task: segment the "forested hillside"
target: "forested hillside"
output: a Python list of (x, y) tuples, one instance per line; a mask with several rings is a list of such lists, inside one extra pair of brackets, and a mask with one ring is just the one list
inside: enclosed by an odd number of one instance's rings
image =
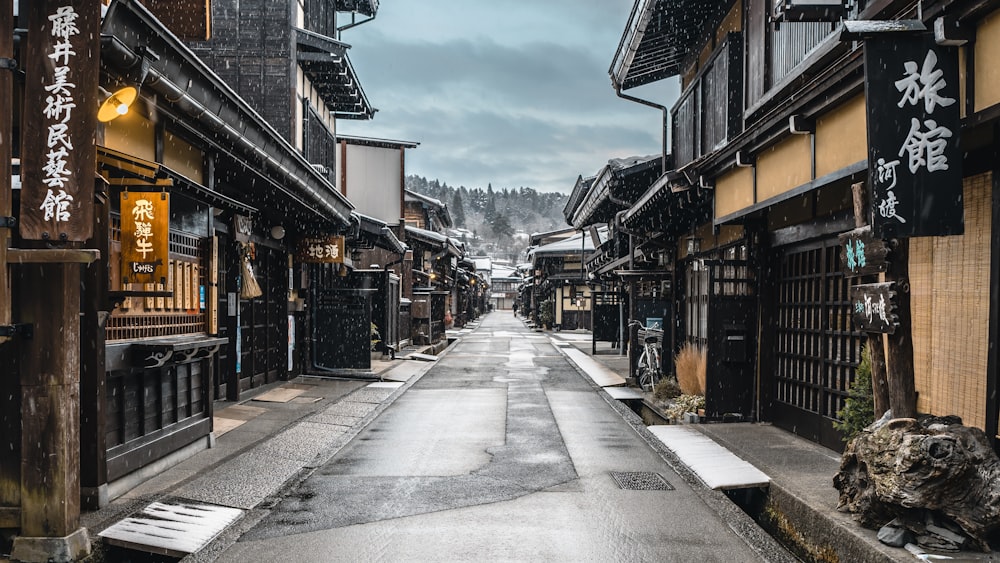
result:
[(473, 233), (466, 241), (470, 251), (475, 254), (485, 254), (514, 262), (522, 260), (528, 235), (535, 232), (544, 232), (568, 227), (562, 212), (569, 196), (560, 193), (540, 192), (528, 187), (494, 189), (490, 183), (485, 189), (479, 188), (454, 187), (435, 179), (429, 180), (421, 176), (409, 175), (406, 179), (406, 188), (413, 191), (439, 200), (447, 205), (455, 226)]

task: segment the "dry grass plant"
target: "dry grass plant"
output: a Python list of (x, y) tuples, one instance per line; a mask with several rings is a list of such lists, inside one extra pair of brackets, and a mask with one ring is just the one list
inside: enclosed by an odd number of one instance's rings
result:
[(681, 389), (684, 394), (695, 395), (704, 395), (706, 383), (707, 361), (707, 352), (703, 347), (687, 342), (682, 347), (675, 358), (675, 371)]

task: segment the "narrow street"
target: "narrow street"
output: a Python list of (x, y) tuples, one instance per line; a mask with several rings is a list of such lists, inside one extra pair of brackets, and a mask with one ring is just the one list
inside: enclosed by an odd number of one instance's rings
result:
[[(762, 559), (617, 413), (587, 379), (577, 372), (543, 334), (533, 332), (508, 312), (494, 312), (441, 357), (435, 366), (333, 458), (268, 510), (257, 510), (256, 523), (219, 557), (219, 561), (294, 561), (505, 560), (528, 561), (749, 561)], [(622, 490), (612, 472), (648, 473), (633, 477), (636, 490)], [(655, 491), (649, 473), (661, 475), (668, 484)]]

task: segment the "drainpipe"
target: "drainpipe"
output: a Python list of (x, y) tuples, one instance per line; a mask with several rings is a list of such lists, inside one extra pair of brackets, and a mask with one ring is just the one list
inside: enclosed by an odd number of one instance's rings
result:
[[(620, 85), (612, 74), (612, 84), (617, 96), (623, 99), (661, 110), (662, 114), (662, 122), (661, 133), (662, 137), (661, 160), (661, 174), (667, 173), (667, 156), (668, 152), (667, 139), (668, 109), (665, 105), (659, 104), (623, 93)], [(633, 234), (627, 231), (622, 231), (629, 235), (629, 265), (632, 269), (634, 248)], [(629, 319), (632, 317), (634, 304), (634, 282), (629, 282), (629, 294), (633, 297), (630, 301)], [(620, 321), (623, 315), (623, 306), (620, 302)], [(629, 357), (631, 358), (633, 343), (630, 341)], [(616, 214), (616, 223), (623, 226), (624, 225), (617, 220), (621, 218)], [(632, 336), (636, 331), (630, 330), (628, 335)], [(630, 375), (632, 371), (631, 367), (632, 363), (630, 358)], [(624, 330), (620, 322), (620, 330)], [(621, 350), (624, 352), (624, 345)]]
[(666, 173), (667, 169), (668, 141), (667, 130), (669, 110), (665, 105), (659, 104), (623, 93), (621, 89), (621, 85), (612, 77), (612, 84), (616, 94), (620, 98), (660, 110), (662, 113), (662, 129), (661, 133), (662, 139), (661, 158), (661, 173)]

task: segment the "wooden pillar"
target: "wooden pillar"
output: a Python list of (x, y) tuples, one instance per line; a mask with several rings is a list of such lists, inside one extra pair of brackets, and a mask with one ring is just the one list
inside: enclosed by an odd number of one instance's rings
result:
[(86, 267), (84, 274), (84, 287), (81, 328), (80, 419), (80, 466), (81, 502), (87, 509), (96, 509), (106, 505), (109, 501), (107, 489), (106, 402), (106, 379), (105, 349), (106, 325), (112, 306), (105, 298), (109, 286), (107, 257), (111, 255), (109, 249), (110, 211), (108, 188), (103, 178), (98, 178), (95, 188), (94, 239), (87, 245), (100, 251), (101, 259)]
[[(97, 125), (99, 58), (100, 0), (33, 0), (20, 3), (20, 16), (27, 16), (28, 33), (20, 48), (24, 77), (24, 103), (20, 145), (22, 186), (18, 229), (24, 241), (39, 241), (33, 249), (8, 249), (7, 260), (15, 265), (9, 271), (19, 289), (17, 322), (31, 327), (32, 336), (18, 335), (21, 401), (20, 530), (14, 540), (11, 558), (18, 561), (75, 561), (91, 552), (86, 529), (80, 527), (80, 457), (81, 263), (90, 263), (99, 252), (82, 250), (80, 244), (91, 237), (95, 167), (94, 138)], [(46, 101), (46, 92), (59, 81), (60, 102)], [(53, 207), (55, 188), (62, 199)], [(57, 143), (59, 155), (45, 153), (57, 150), (52, 143)]]
[(21, 302), (21, 320), (33, 326), (33, 337), (21, 341), (22, 441), (21, 472), (21, 531), (14, 543), (12, 558), (23, 561), (70, 561), (90, 552), (86, 530), (80, 527), (80, 457), (79, 442), (80, 386), (80, 265), (73, 263), (20, 264), (14, 271), (20, 287), (31, 288), (32, 297)]
[[(12, 225), (5, 225), (6, 218), (12, 216), (12, 193), (11, 176), (13, 101), (13, 69), (0, 69), (0, 326), (10, 325), (12, 321), (11, 308), (11, 290), (7, 264), (7, 252), (8, 240), (12, 231)], [(14, 22), (12, 1), (0, 2), (0, 63), (4, 60), (13, 61), (13, 36)], [(9, 337), (0, 334), (0, 346), (8, 341)]]
[(910, 291), (908, 275), (908, 264), (909, 244), (908, 239), (895, 239), (891, 257), (886, 276), (887, 281), (895, 283), (898, 324), (894, 333), (888, 336), (888, 370), (887, 374), (889, 403), (894, 418), (913, 418), (917, 416), (913, 360), (910, 302)]
[[(1000, 156), (996, 141), (1000, 136), (1000, 126), (994, 124), (993, 164), (991, 192), (992, 205), (991, 222), (990, 270), (989, 291), (989, 330), (988, 342), (996, 344), (1000, 331), (1000, 273), (997, 266), (1000, 262)], [(998, 374), (998, 347), (994, 344), (988, 347), (987, 358), (986, 411), (985, 430), (992, 443), (995, 452), (1000, 453), (1000, 374)]]
[[(3, 453), (0, 457), (0, 528), (17, 528), (20, 521), (20, 389), (16, 375), (16, 343), (6, 336), (0, 336), (0, 365), (5, 366), (4, 372), (6, 376), (0, 377), (0, 449)], [(11, 175), (13, 100), (13, 71), (0, 69), (0, 218), (12, 216), (12, 196)], [(7, 256), (8, 239), (12, 231), (7, 227), (0, 226), (0, 326), (11, 325), (12, 290), (8, 273)], [(12, 2), (0, 2), (0, 58), (9, 59), (13, 58), (13, 35), (14, 23)]]
[[(882, 333), (867, 333), (867, 340), (871, 363), (871, 382), (873, 391), (874, 407), (874, 416), (877, 421), (890, 407), (886, 370), (886, 360)], [(855, 225), (859, 228), (868, 224), (868, 217), (864, 186), (863, 181), (852, 185), (855, 220)]]

